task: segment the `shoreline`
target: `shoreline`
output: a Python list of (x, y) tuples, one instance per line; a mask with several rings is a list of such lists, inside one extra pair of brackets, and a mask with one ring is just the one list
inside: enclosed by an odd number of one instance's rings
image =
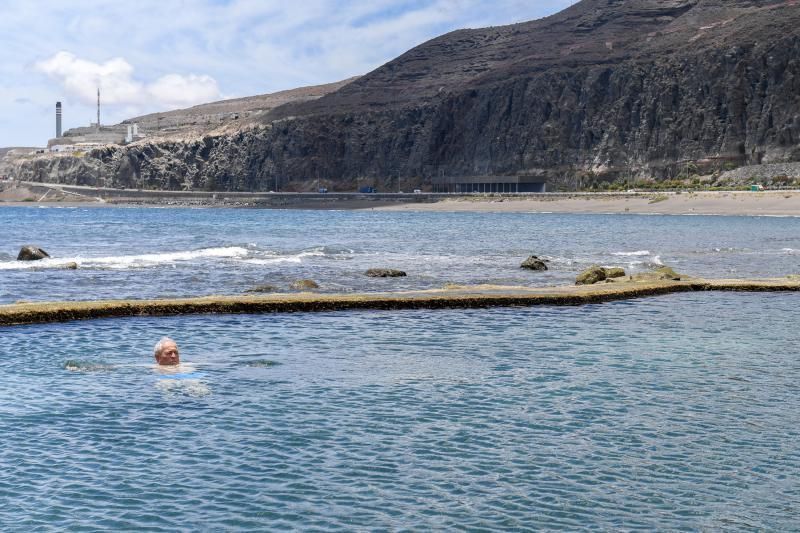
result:
[(382, 211), (465, 212), (485, 213), (596, 214), (660, 215), (800, 217), (800, 190), (780, 191), (705, 191), (685, 193), (667, 192), (645, 192), (613, 194), (605, 193), (581, 193), (577, 194), (529, 197), (462, 197), (444, 200), (431, 204), (395, 205), (375, 208)]
[(79, 301), (24, 303), (0, 305), (0, 327), (107, 318), (142, 316), (169, 316), (203, 314), (248, 314), (366, 310), (457, 309), (503, 307), (558, 306), (584, 305), (687, 292), (731, 291), (736, 292), (800, 292), (800, 280), (789, 277), (760, 279), (689, 279), (682, 281), (627, 281), (589, 285), (571, 285), (537, 288), (493, 286), (466, 286), (461, 288), (388, 293), (336, 294), (299, 293), (256, 296), (214, 296), (176, 299)]
[(651, 215), (691, 215), (800, 217), (800, 190), (665, 192), (587, 193), (545, 193), (534, 195), (475, 195), (461, 196), (425, 193), (421, 194), (295, 193), (218, 193), (124, 190), (32, 183), (0, 184), (0, 207), (149, 207), (172, 208), (229, 208), (315, 210), (362, 210), (427, 212), (608, 214)]

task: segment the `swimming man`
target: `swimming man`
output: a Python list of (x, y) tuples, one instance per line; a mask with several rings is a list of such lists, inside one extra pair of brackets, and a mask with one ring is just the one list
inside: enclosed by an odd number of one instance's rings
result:
[(168, 337), (164, 337), (154, 346), (154, 356), (158, 365), (165, 366), (176, 366), (180, 364), (179, 351), (175, 341)]

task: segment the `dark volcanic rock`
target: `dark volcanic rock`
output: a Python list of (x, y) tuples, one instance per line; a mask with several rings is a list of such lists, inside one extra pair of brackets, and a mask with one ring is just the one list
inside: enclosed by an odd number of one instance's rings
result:
[(407, 275), (406, 272), (399, 270), (392, 269), (372, 268), (374, 269), (369, 269), (365, 272), (366, 276), (371, 277), (404, 277)]
[(424, 43), (372, 72), (317, 100), (284, 105), (267, 113), (260, 127), (187, 141), (147, 142), (95, 150), (86, 157), (45, 157), (23, 162), (13, 170), (15, 177), (36, 181), (149, 188), (223, 190), (267, 190), (309, 186), (316, 178), (350, 190), (365, 179), (382, 189), (398, 182), (428, 183), (439, 177), (522, 174), (546, 177), (552, 186), (567, 188), (598, 181), (639, 176), (674, 177), (693, 162), (698, 168), (800, 160), (800, 3), (774, 0), (584, 0), (552, 17), (508, 26), (456, 31)]
[(520, 266), (521, 268), (526, 269), (537, 271), (544, 271), (548, 270), (548, 268), (545, 261), (534, 255), (527, 258)]
[(26, 245), (21, 248), (17, 257), (17, 260), (24, 261), (34, 261), (39, 260), (50, 257), (49, 254), (40, 248), (30, 245)]

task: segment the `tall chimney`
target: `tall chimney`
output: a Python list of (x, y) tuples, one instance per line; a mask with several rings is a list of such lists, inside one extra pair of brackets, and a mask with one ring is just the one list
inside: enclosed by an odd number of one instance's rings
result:
[(59, 100), (56, 104), (56, 138), (60, 138), (62, 135), (62, 105)]
[(97, 130), (99, 133), (100, 129), (100, 90), (98, 86), (97, 91)]

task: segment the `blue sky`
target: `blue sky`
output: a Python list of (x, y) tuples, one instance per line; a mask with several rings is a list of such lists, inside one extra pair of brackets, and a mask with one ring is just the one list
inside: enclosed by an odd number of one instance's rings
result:
[(575, 0), (374, 0), (368, 1), (318, 0), (284, 1), (262, 0), (142, 0), (131, 2), (99, 0), (57, 1), (4, 1), (0, 29), (4, 44), (0, 47), (0, 146), (43, 146), (54, 133), (54, 103), (60, 99), (64, 106), (64, 128), (87, 125), (94, 116), (95, 87), (99, 84), (103, 95), (102, 123), (114, 123), (143, 113), (178, 108), (226, 98), (252, 95), (335, 81), (365, 73), (432, 37), (458, 28), (500, 25), (541, 18), (569, 6)]

